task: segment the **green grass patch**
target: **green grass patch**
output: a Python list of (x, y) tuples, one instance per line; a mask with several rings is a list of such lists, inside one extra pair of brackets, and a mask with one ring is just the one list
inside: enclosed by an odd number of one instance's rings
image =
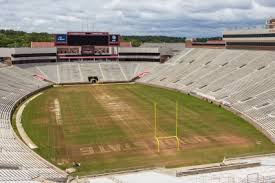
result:
[[(200, 99), (171, 90), (137, 84), (120, 84), (122, 85), (77, 86), (50, 88), (41, 95), (29, 103), (25, 109), (22, 117), (23, 125), (28, 135), (39, 148), (37, 152), (46, 159), (63, 168), (71, 167), (74, 160), (82, 163), (76, 174), (81, 175), (100, 173), (116, 170), (123, 170), (131, 168), (162, 166), (173, 167), (219, 162), (225, 157), (260, 154), (274, 152), (275, 146), (262, 134), (247, 122), (232, 113)], [(154, 103), (157, 103), (157, 136), (175, 136), (176, 102), (178, 102), (178, 111), (179, 123), (178, 130), (181, 141), (181, 150), (177, 152), (172, 140), (161, 142), (161, 152), (157, 154), (154, 136)]]

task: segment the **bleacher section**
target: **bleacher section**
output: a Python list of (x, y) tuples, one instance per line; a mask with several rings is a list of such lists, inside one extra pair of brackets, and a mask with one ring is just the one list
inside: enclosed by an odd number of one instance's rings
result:
[(52, 63), (44, 64), (46, 63), (36, 64), (21, 64), (17, 66), (22, 69), (27, 70), (29, 74), (42, 76), (44, 78), (55, 83), (71, 83), (88, 82), (88, 77), (93, 76), (97, 76), (100, 82), (122, 82), (129, 81), (138, 75), (143, 72), (150, 72), (154, 67), (159, 65), (158, 63), (146, 62), (88, 62), (83, 62), (59, 63)]
[(157, 63), (138, 63), (132, 62), (128, 64), (126, 63), (104, 63), (84, 62), (76, 63), (57, 63), (24, 64), (20, 65), (21, 68), (14, 66), (0, 68), (0, 182), (6, 181), (13, 182), (35, 182), (35, 180), (42, 180), (44, 179), (56, 181), (64, 181), (67, 175), (62, 171), (42, 159), (18, 139), (13, 130), (11, 124), (11, 116), (14, 108), (21, 99), (38, 90), (50, 85), (52, 83), (43, 81), (35, 76), (39, 76), (53, 82), (58, 83), (88, 82), (88, 76), (97, 76), (102, 81), (127, 81), (133, 78), (139, 72), (149, 71), (153, 65), (157, 65)]
[(148, 74), (141, 78), (138, 82), (172, 88), (188, 93), (196, 94), (221, 103), (229, 105), (232, 109), (240, 113), (252, 121), (254, 125), (265, 133), (271, 140), (275, 142), (275, 74), (275, 53), (271, 51), (226, 50), (224, 49), (193, 49), (184, 50), (165, 64), (152, 63), (148, 62), (84, 62), (64, 63), (36, 64), (18, 65), (29, 72), (39, 74), (52, 81), (58, 83), (88, 82), (88, 76), (97, 76), (99, 80), (104, 82), (117, 81), (128, 81), (145, 72)]
[(6, 67), (0, 68), (0, 172), (8, 176), (1, 179), (17, 180), (18, 176), (25, 180), (32, 180), (36, 177), (52, 178), (57, 179), (64, 176), (48, 164), (39, 160), (32, 152), (18, 141), (16, 139), (11, 128), (10, 117), (13, 107), (19, 99), (32, 92), (48, 85), (48, 83), (33, 79), (34, 74), (39, 75), (53, 82), (58, 83), (88, 82), (88, 76), (97, 76), (100, 81), (110, 82), (111, 81), (128, 81), (143, 73), (147, 73), (136, 82), (176, 89), (183, 92), (202, 97), (227, 106), (232, 110), (247, 118), (251, 123), (265, 134), (275, 143), (275, 52), (271, 51), (226, 50), (224, 49), (196, 49), (195, 48), (185, 50), (164, 64), (145, 62), (83, 62), (59, 63), (23, 64), (16, 67)]
[(172, 88), (188, 93), (199, 95), (217, 102), (229, 105), (233, 110), (239, 112), (244, 116), (252, 121), (254, 125), (264, 133), (275, 143), (275, 67), (275, 53), (271, 51), (258, 51), (236, 50), (210, 49), (191, 49), (182, 53), (182, 57), (174, 58), (171, 63), (160, 65), (151, 71), (152, 72), (137, 82)]
[(21, 142), (15, 135), (12, 128), (11, 123), (11, 117), (13, 109), (17, 102), (25, 96), (41, 88), (48, 86), (48, 83), (38, 80), (34, 79), (29, 73), (23, 70), (16, 67), (4, 67), (0, 69), (0, 182), (9, 181), (16, 181), (20, 182), (27, 181), (31, 181), (37, 179), (45, 179), (57, 181), (64, 181), (67, 175), (43, 160)]

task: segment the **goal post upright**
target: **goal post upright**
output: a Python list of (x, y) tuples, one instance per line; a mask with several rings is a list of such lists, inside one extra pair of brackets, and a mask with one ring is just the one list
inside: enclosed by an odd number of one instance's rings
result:
[(157, 104), (155, 101), (154, 106), (154, 137), (157, 143), (157, 151), (160, 152), (160, 142), (157, 135)]
[(155, 126), (154, 133), (156, 139), (157, 137), (157, 103), (154, 103), (154, 120)]
[(177, 147), (178, 152), (180, 149), (179, 145), (180, 146), (178, 135), (178, 125), (179, 111), (178, 106), (179, 108), (178, 101), (176, 101), (176, 133)]
[(178, 137), (178, 101), (176, 101), (176, 137)]

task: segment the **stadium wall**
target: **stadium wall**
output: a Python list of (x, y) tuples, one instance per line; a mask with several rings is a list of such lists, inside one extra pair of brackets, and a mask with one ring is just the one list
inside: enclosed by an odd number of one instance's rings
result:
[(216, 41), (200, 42), (196, 42), (192, 40), (194, 39), (189, 39), (187, 40), (186, 41), (186, 48), (203, 48), (218, 49), (224, 49), (226, 46), (224, 41)]

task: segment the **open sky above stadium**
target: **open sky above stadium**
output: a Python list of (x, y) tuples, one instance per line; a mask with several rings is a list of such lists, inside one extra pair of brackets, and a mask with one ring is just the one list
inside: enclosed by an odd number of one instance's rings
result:
[(275, 0), (42, 0), (0, 0), (0, 29), (12, 29), (28, 31), (58, 33), (64, 33), (68, 31), (106, 31), (116, 33), (131, 35), (161, 35), (195, 37), (216, 36), (220, 36), (223, 30), (229, 28), (241, 27), (262, 26), (267, 18), (275, 17)]

